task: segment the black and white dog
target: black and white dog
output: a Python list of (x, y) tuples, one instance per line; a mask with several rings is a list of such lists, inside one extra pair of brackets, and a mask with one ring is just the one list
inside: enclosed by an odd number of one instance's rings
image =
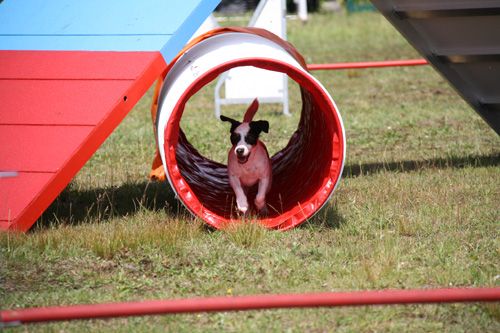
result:
[(256, 98), (245, 115), (243, 123), (222, 115), (221, 114), (220, 119), (231, 123), (231, 130), (230, 128), (232, 148), (228, 152), (228, 175), (230, 184), (236, 196), (237, 208), (242, 213), (246, 213), (249, 208), (246, 189), (258, 183), (258, 191), (254, 203), (259, 212), (267, 215), (266, 196), (270, 189), (272, 181), (272, 166), (266, 146), (258, 139), (261, 132), (269, 133), (269, 122), (264, 120), (254, 121), (251, 120), (258, 107), (258, 102)]

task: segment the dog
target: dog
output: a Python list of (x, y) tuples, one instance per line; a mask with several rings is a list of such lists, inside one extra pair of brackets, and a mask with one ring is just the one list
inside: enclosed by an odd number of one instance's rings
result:
[(247, 189), (252, 186), (258, 183), (258, 191), (254, 203), (260, 214), (267, 215), (266, 196), (271, 187), (272, 181), (272, 166), (267, 149), (263, 142), (259, 140), (259, 135), (263, 132), (268, 133), (269, 129), (269, 122), (264, 120), (252, 121), (251, 119), (255, 113), (258, 106), (258, 102), (256, 98), (245, 115), (243, 123), (222, 115), (219, 117), (223, 121), (231, 123), (230, 134), (230, 138), (232, 146), (228, 153), (228, 172), (229, 182), (236, 196), (237, 209), (244, 214), (248, 212), (249, 208), (247, 197)]

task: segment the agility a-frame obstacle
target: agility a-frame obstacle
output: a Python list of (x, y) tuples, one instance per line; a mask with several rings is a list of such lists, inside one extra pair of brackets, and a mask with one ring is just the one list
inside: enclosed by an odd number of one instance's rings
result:
[(482, 0), (465, 0), (461, 1), (443, 0), (428, 1), (414, 0), (371, 0), (377, 8), (395, 27), (429, 62), (456, 90), (469, 105), (481, 116), (496, 133), (500, 135), (500, 1)]
[(220, 0), (154, 0), (124, 3), (118, 0), (104, 1), (93, 0), (85, 1), (30, 1), (29, 5), (15, 1), (0, 2), (0, 165), (0, 171), (12, 176), (0, 179), (0, 229), (26, 231), (64, 188), (164, 70), (167, 64), (179, 51), (204, 20), (215, 8)]

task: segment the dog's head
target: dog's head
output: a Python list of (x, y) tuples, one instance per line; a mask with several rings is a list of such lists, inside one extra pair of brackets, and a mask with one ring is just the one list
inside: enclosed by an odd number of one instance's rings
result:
[(256, 144), (259, 138), (260, 133), (263, 132), (268, 133), (269, 129), (269, 125), (268, 121), (262, 120), (247, 122), (240, 122), (225, 116), (221, 115), (220, 118), (222, 121), (231, 122), (231, 127), (230, 131), (231, 135), (231, 142), (234, 148), (234, 151), (240, 163), (245, 163), (248, 159), (253, 148)]

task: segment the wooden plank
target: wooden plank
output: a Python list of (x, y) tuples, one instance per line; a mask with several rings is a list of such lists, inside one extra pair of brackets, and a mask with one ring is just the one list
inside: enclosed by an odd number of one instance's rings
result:
[(67, 0), (53, 1), (29, 0), (20, 5), (14, 1), (0, 3), (0, 50), (78, 50), (101, 51), (161, 51), (167, 62), (171, 60), (221, 0), (158, 0), (126, 2), (119, 0), (102, 1), (98, 0), (79, 1)]
[(4, 222), (3, 227), (0, 223), (0, 229), (6, 229), (7, 225), (14, 221), (29, 204), (33, 199), (48, 182), (53, 177), (54, 173), (19, 173), (17, 177), (13, 178), (4, 178), (0, 179), (0, 222)]
[(59, 35), (55, 36), (51, 35), (0, 35), (0, 50), (33, 50), (82, 51), (118, 51), (122, 52), (133, 51), (156, 51), (162, 48), (162, 46), (169, 42), (171, 34), (160, 34), (158, 35), (77, 35)]
[(43, 80), (56, 79), (90, 79), (94, 80), (107, 79), (118, 79), (128, 80), (135, 79), (141, 75), (145, 68), (134, 64), (141, 63), (149, 63), (157, 57), (157, 52), (92, 52), (70, 51), (60, 52), (48, 51), (0, 51), (0, 79), (39, 79)]
[[(51, 177), (45, 179), (45, 183), (34, 183), (28, 186), (29, 191), (10, 195), (3, 211), (10, 211), (11, 223), (0, 222), (0, 228), (24, 231), (28, 230), (40, 215), (58, 195), (104, 141), (148, 89), (161, 72), (165, 69), (166, 65), (160, 53), (156, 52), (154, 57), (143, 57), (141, 61), (129, 64), (129, 66), (137, 66), (142, 69), (142, 73), (134, 81), (123, 81), (128, 83), (110, 107), (108, 111), (102, 114), (101, 121), (95, 126), (40, 126), (18, 125), (0, 125), (0, 158), (0, 170), (25, 171), (30, 174), (50, 173), (55, 170)], [(86, 91), (92, 96), (98, 93), (100, 80), (88, 80), (96, 84), (94, 93)], [(72, 64), (84, 72), (88, 69), (76, 61)], [(77, 90), (71, 95), (78, 100), (82, 91)], [(37, 101), (29, 95), (25, 95), (34, 105)], [(19, 200), (27, 207), (21, 208), (16, 204)], [(82, 52), (82, 57), (93, 56), (87, 52)], [(0, 193), (8, 191), (0, 185)], [(25, 187), (21, 182), (18, 186)], [(29, 79), (23, 82), (31, 82)], [(121, 96), (127, 96), (126, 100)], [(46, 110), (40, 109), (42, 113)], [(61, 81), (67, 83), (71, 81)]]
[(52, 1), (40, 0), (26, 0), (20, 5), (15, 1), (6, 1), (0, 5), (0, 22), (6, 23), (1, 25), (0, 34), (23, 35), (122, 35), (130, 34), (137, 35), (174, 33), (186, 19), (199, 5), (211, 1), (189, 0), (151, 0), (147, 1), (99, 0), (87, 0), (83, 1), (65, 0)]
[(20, 125), (0, 125), (0, 155), (0, 170), (8, 170), (28, 172), (56, 172), (60, 170), (64, 163), (77, 149), (94, 128), (93, 126), (42, 126)]
[(97, 125), (102, 119), (103, 115), (109, 113), (116, 102), (123, 98), (123, 93), (131, 84), (132, 80), (41, 80), (0, 80), (0, 100), (2, 104), (0, 111), (0, 125), (12, 124), (35, 125)]

